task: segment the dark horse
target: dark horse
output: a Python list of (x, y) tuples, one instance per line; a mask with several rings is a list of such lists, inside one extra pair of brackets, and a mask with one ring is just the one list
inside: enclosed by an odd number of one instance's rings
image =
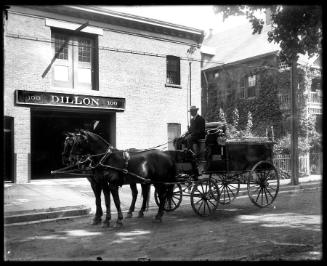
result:
[[(103, 223), (103, 226), (109, 226), (110, 220), (110, 193), (107, 182), (102, 182), (102, 178), (99, 178), (99, 176), (94, 170), (90, 170), (84, 163), (79, 165), (80, 170), (84, 170), (89, 169), (88, 173), (91, 173), (87, 178), (90, 183), (95, 196), (96, 208), (96, 212), (92, 224), (95, 225), (101, 223), (101, 218), (103, 214), (101, 203), (101, 192), (103, 192), (105, 200), (107, 215)], [(75, 140), (76, 135), (81, 133), (78, 131), (74, 133), (67, 132), (66, 137), (64, 143), (64, 148), (62, 154), (62, 163), (65, 165), (74, 165), (80, 161), (82, 161), (88, 156), (71, 156), (71, 149), (73, 145)], [(133, 213), (135, 209), (135, 204), (137, 199), (138, 191), (137, 186), (135, 182), (132, 182), (129, 184), (132, 192), (132, 201), (128, 212), (127, 213), (126, 218), (131, 218)], [(142, 208), (139, 213), (138, 217), (143, 217), (143, 213), (148, 205), (148, 200), (147, 196), (150, 191), (150, 186), (141, 184), (142, 190), (143, 199)], [(99, 136), (97, 137), (112, 148), (114, 147), (101, 137)], [(138, 152), (141, 150), (134, 149), (130, 149), (131, 152)], [(94, 156), (95, 161), (97, 158), (99, 156)], [(88, 132), (92, 135), (94, 133)], [(92, 161), (85, 161), (89, 163)]]
[[(73, 146), (72, 144), (70, 155), (74, 158), (87, 155), (87, 159), (84, 159), (84, 162), (89, 161), (89, 166), (93, 168), (95, 181), (98, 185), (99, 183), (105, 194), (111, 192), (117, 209), (118, 215), (117, 224), (121, 224), (123, 217), (120, 207), (120, 203), (118, 191), (118, 187), (127, 184), (132, 184), (141, 183), (143, 198), (143, 203), (140, 211), (139, 216), (143, 216), (149, 196), (150, 182), (154, 185), (158, 193), (160, 202), (158, 212), (155, 218), (160, 221), (163, 214), (165, 201), (172, 193), (174, 184), (165, 184), (164, 182), (172, 183), (176, 181), (176, 166), (173, 159), (167, 154), (158, 150), (147, 150), (139, 152), (135, 151), (134, 152), (122, 151), (114, 148), (98, 135), (81, 129), (80, 133), (75, 135)], [(107, 214), (106, 221), (108, 224), (111, 218), (110, 209), (110, 197), (106, 198)], [(95, 220), (102, 214), (100, 211), (96, 213)]]

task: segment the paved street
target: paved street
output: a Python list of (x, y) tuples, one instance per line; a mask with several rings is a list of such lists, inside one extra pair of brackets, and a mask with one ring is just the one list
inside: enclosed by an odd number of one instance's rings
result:
[[(246, 196), (240, 197), (227, 207), (220, 206), (213, 217), (207, 218), (201, 218), (195, 215), (190, 205), (184, 205), (172, 213), (165, 214), (162, 224), (153, 223), (152, 219), (156, 210), (150, 210), (143, 219), (135, 218), (124, 220), (123, 228), (104, 228), (90, 225), (92, 216), (44, 223), (5, 227), (5, 260), (138, 260), (257, 260), (299, 260), (308, 259), (317, 260), (322, 258), (321, 201), (321, 189), (308, 190), (289, 193), (280, 193), (272, 207), (260, 209), (252, 204)], [(183, 203), (187, 203), (189, 199), (185, 197)]]

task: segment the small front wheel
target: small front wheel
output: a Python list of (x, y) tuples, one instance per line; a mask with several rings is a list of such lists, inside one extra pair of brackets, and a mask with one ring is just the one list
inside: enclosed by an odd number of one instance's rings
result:
[(199, 216), (206, 217), (211, 215), (214, 213), (218, 206), (220, 198), (220, 195), (219, 188), (216, 182), (212, 179), (208, 178), (204, 178), (195, 183), (194, 182), (193, 188), (191, 194), (191, 205), (195, 213), (199, 215)]
[[(179, 207), (181, 203), (182, 199), (182, 188), (180, 184), (175, 184), (174, 187), (172, 195), (170, 195), (166, 201), (164, 206), (164, 210), (168, 212), (173, 211)], [(158, 207), (159, 207), (160, 203), (159, 197), (157, 191), (158, 190), (155, 190), (154, 195), (155, 201)]]

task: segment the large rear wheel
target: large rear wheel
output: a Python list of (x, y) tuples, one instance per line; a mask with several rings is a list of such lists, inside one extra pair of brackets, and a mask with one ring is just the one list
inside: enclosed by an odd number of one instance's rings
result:
[(250, 199), (256, 206), (261, 207), (266, 207), (273, 203), (277, 196), (279, 189), (279, 176), (277, 171), (273, 164), (267, 161), (261, 161), (254, 165), (248, 178), (247, 191), (248, 189), (248, 195)]

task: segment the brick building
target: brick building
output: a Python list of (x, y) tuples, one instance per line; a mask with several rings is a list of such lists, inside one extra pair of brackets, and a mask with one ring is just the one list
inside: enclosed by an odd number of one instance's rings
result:
[[(228, 122), (231, 122), (232, 112), (237, 107), (240, 114), (239, 127), (244, 128), (247, 121), (248, 111), (252, 112), (254, 123), (254, 133), (264, 136), (267, 128), (275, 127), (275, 136), (281, 136), (290, 131), (290, 68), (281, 63), (279, 59), (280, 48), (277, 44), (268, 42), (267, 35), (271, 25), (265, 25), (261, 33), (252, 35), (252, 27), (250, 23), (246, 23), (230, 30), (210, 35), (205, 38), (201, 49), (203, 62), (202, 71), (202, 114), (208, 121), (217, 120), (217, 114), (220, 108), (225, 112)], [(317, 116), (317, 126), (321, 125), (322, 106), (320, 62), (318, 56), (310, 59), (300, 55), (298, 62), (299, 87), (298, 92), (299, 110)], [(273, 109), (265, 108), (269, 105), (275, 104)]]
[[(4, 105), (5, 127), (5, 179), (18, 183), (25, 183), (32, 179), (49, 177), (50, 171), (61, 167), (61, 155), (65, 131), (72, 131), (76, 128), (88, 128), (97, 132), (118, 148), (147, 148), (162, 144), (186, 130), (188, 117), (189, 73), (188, 51), (191, 46), (199, 47), (203, 38), (203, 31), (183, 26), (123, 13), (116, 12), (93, 6), (11, 6), (8, 10), (8, 17), (4, 19)], [(192, 105), (201, 106), (201, 96), (200, 65), (199, 61), (193, 61), (191, 71)], [(200, 53), (197, 48), (193, 54), (193, 58), (200, 59)], [(171, 147), (166, 143), (165, 148)]]

